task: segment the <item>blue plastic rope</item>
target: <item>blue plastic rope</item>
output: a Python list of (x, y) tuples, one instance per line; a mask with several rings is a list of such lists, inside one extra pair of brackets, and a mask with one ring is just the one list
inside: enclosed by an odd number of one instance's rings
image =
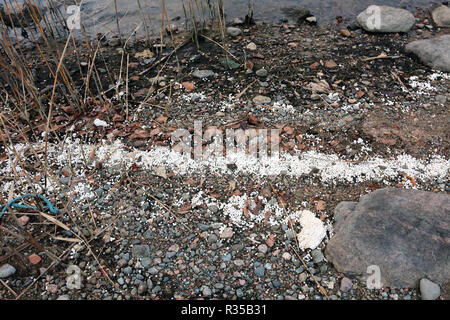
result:
[(23, 209), (34, 210), (39, 210), (39, 208), (35, 206), (24, 205), (16, 202), (31, 197), (37, 197), (39, 198), (47, 204), (42, 208), (45, 210), (49, 210), (50, 212), (51, 213), (55, 215), (59, 213), (59, 209), (55, 208), (49, 200), (41, 195), (27, 194), (12, 200), (12, 201), (9, 202), (7, 206), (4, 205), (0, 207), (1, 208), (0, 213), (0, 219), (2, 218), (3, 214), (7, 211), (8, 207), (13, 208)]

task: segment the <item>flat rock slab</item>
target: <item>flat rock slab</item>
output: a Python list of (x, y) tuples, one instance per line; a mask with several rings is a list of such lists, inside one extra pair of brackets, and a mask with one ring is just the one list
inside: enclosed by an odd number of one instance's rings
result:
[(369, 32), (388, 33), (395, 33), (399, 32), (406, 33), (415, 25), (415, 19), (413, 14), (407, 10), (403, 9), (386, 6), (371, 5), (358, 15), (356, 19), (357, 23), (365, 30)]
[(450, 72), (450, 35), (442, 35), (444, 36), (436, 37), (431, 39), (419, 40), (414, 41), (406, 45), (405, 50), (406, 52), (411, 53), (415, 55), (426, 65), (434, 69), (440, 70), (446, 72)]
[(446, 194), (413, 190), (385, 188), (375, 191), (362, 197), (359, 202), (342, 202), (335, 208), (335, 234), (330, 240), (326, 249), (326, 258), (332, 262), (338, 271), (349, 275), (367, 277), (367, 268), (372, 265), (377, 265), (381, 270), (381, 284), (390, 287), (417, 287), (421, 278), (426, 278), (438, 284), (442, 284), (450, 281), (450, 196)]

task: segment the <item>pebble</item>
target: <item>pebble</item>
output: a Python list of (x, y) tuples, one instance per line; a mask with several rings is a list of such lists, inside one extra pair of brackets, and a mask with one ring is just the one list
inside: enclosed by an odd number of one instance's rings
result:
[(266, 96), (260, 95), (258, 95), (253, 98), (253, 102), (258, 105), (266, 104), (270, 104), (272, 99)]
[(240, 28), (232, 27), (228, 27), (226, 31), (227, 34), (233, 37), (236, 37), (242, 34), (242, 30)]
[(232, 237), (233, 235), (233, 229), (231, 228), (225, 228), (221, 234), (220, 233), (220, 238), (224, 239), (228, 239)]
[(341, 35), (343, 35), (345, 37), (349, 37), (351, 36), (351, 32), (347, 29), (341, 29), (340, 31)]
[(435, 300), (439, 298), (440, 296), (440, 289), (439, 285), (427, 279), (424, 278), (420, 280), (420, 287), (421, 299), (424, 300)]
[(246, 46), (246, 50), (247, 49), (251, 51), (253, 51), (257, 50), (257, 47), (255, 43), (252, 42), (250, 43)]
[(266, 69), (262, 68), (256, 71), (256, 75), (260, 77), (266, 77), (268, 75), (268, 71)]
[(132, 248), (132, 256), (136, 258), (141, 258), (150, 257), (150, 247), (147, 245), (134, 245)]
[(0, 267), (0, 278), (6, 278), (14, 274), (15, 274), (16, 270), (14, 267), (9, 264), (5, 264)]
[(258, 251), (264, 254), (266, 254), (268, 250), (268, 248), (266, 244), (262, 244), (258, 246)]
[(211, 70), (197, 70), (192, 73), (192, 75), (195, 77), (201, 79), (213, 77), (216, 74)]
[(312, 251), (311, 255), (314, 263), (317, 264), (318, 264), (324, 261), (324, 256), (321, 250), (317, 249), (313, 251)]
[(345, 277), (343, 278), (342, 279), (340, 285), (340, 291), (343, 292), (347, 292), (352, 289), (352, 285), (353, 285), (351, 280)]
[(287, 252), (286, 252), (282, 254), (282, 258), (287, 261), (289, 261), (291, 258), (291, 254)]
[(36, 254), (33, 254), (28, 257), (30, 258), (28, 258), (30, 263), (34, 265), (39, 264), (41, 260), (41, 257), (40, 256)]

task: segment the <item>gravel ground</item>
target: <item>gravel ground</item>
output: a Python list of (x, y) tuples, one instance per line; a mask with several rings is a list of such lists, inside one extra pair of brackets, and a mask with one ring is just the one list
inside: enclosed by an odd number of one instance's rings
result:
[[(331, 299), (416, 300), (421, 296), (416, 288), (385, 288), (370, 291), (359, 279), (338, 273), (324, 256), (323, 251), (333, 231), (333, 210), (340, 201), (357, 201), (361, 195), (385, 186), (412, 188), (440, 192), (449, 192), (448, 108), (450, 75), (431, 70), (403, 51), (404, 45), (413, 40), (446, 33), (422, 22), (426, 14), (418, 11), (416, 27), (408, 34), (382, 35), (368, 34), (358, 29), (343, 34), (344, 25), (311, 26), (261, 24), (241, 28), (243, 34), (226, 39), (227, 55), (247, 62), (247, 68), (228, 69), (221, 63), (224, 53), (220, 46), (208, 40), (202, 42), (199, 50), (192, 43), (181, 47), (158, 76), (156, 69), (142, 73), (148, 66), (135, 54), (143, 51), (143, 41), (130, 45), (130, 109), (127, 119), (121, 94), (108, 93), (111, 103), (94, 102), (87, 115), (79, 116), (58, 108), (57, 133), (62, 142), (52, 139), (48, 160), (54, 172), (45, 189), (38, 159), (44, 159), (39, 139), (28, 149), (12, 134), (19, 157), (3, 146), (0, 152), (2, 179), (1, 195), (6, 199), (33, 190), (29, 183), (20, 188), (12, 173), (20, 158), (24, 169), (21, 181), (28, 181), (61, 209), (57, 217), (59, 224), (34, 215), (23, 226), (39, 243), (27, 242), (1, 230), (0, 265), (8, 263), (16, 269), (0, 286), (0, 298), (45, 299), (243, 299), (314, 300)], [(198, 168), (171, 162), (166, 153), (152, 154), (170, 143), (170, 133), (179, 128), (194, 129), (194, 120), (201, 120), (204, 128), (215, 126), (222, 129), (277, 128), (281, 132), (280, 151), (296, 158), (306, 155), (326, 157), (295, 173), (287, 169), (276, 174), (241, 169), (240, 164), (229, 164), (219, 170), (213, 165)], [(311, 211), (326, 231), (317, 248), (297, 249), (297, 233), (304, 229), (295, 213)], [(121, 52), (105, 43), (100, 52), (112, 69), (120, 67)], [(380, 165), (375, 177), (364, 171), (369, 160), (377, 157), (393, 163)], [(72, 264), (81, 270), (81, 287), (74, 289), (67, 270)], [(340, 161), (347, 163), (349, 176), (343, 177), (326, 170)], [(2, 223), (6, 226), (15, 223), (9, 214)], [(44, 73), (42, 77), (42, 91), (49, 85)], [(195, 70), (210, 70), (197, 79)], [(76, 80), (78, 66), (74, 62), (72, 75)], [(41, 261), (30, 259), (31, 254), (38, 254)], [(105, 71), (103, 62), (100, 58), (97, 67)], [(207, 35), (222, 44), (220, 36)], [(146, 104), (135, 103), (147, 95)], [(376, 59), (383, 52), (391, 58)], [(30, 49), (30, 60), (37, 54)]]

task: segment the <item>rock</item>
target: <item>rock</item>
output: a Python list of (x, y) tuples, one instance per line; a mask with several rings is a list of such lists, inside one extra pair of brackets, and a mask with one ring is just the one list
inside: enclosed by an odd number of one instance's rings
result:
[(413, 14), (407, 10), (403, 9), (386, 6), (381, 6), (371, 5), (357, 16), (356, 21), (363, 29), (369, 32), (380, 32), (384, 33), (397, 32), (408, 32), (415, 24), (415, 18)]
[(244, 23), (244, 21), (240, 18), (236, 17), (237, 18), (234, 18), (232, 23), (234, 24), (232, 25), (240, 25)]
[(267, 70), (266, 70), (263, 68), (260, 69), (256, 71), (256, 75), (260, 77), (266, 77), (268, 74)]
[(14, 274), (15, 274), (16, 270), (14, 267), (9, 264), (5, 264), (0, 267), (0, 278), (6, 278)]
[(284, 260), (289, 261), (291, 258), (291, 254), (287, 252), (284, 252), (282, 255), (282, 257)]
[(117, 47), (121, 45), (121, 40), (118, 38), (114, 38), (112, 39), (108, 42), (108, 45), (111, 47)]
[(450, 72), (450, 35), (442, 35), (444, 36), (436, 37), (431, 39), (419, 40), (414, 41), (406, 45), (405, 52), (412, 53), (417, 56), (424, 64), (434, 69), (440, 70), (446, 72)]
[(298, 23), (302, 23), (307, 18), (311, 16), (311, 14), (310, 10), (302, 8), (281, 8), (282, 13)]
[(345, 278), (342, 278), (340, 286), (340, 291), (343, 292), (347, 292), (351, 290), (353, 285), (351, 280), (349, 278), (343, 277)]
[(232, 27), (228, 27), (226, 31), (227, 34), (233, 37), (236, 37), (242, 34), (242, 30), (240, 28)]
[(220, 233), (220, 238), (224, 239), (228, 239), (232, 237), (233, 236), (233, 232), (232, 228), (225, 228), (221, 234)]
[(39, 262), (40, 264), (41, 258), (40, 256), (36, 254), (33, 254), (29, 256), (29, 262), (34, 265), (38, 264)]
[(147, 245), (134, 245), (132, 248), (131, 252), (133, 257), (138, 258), (145, 258), (150, 257), (150, 247)]
[(197, 78), (201, 79), (213, 77), (216, 74), (211, 70), (196, 70), (192, 75)]
[(69, 295), (65, 294), (60, 296), (55, 300), (70, 300), (70, 299)]
[(252, 42), (250, 43), (246, 46), (246, 50), (247, 49), (251, 51), (253, 51), (257, 50), (257, 47), (255, 43)]
[(347, 29), (341, 29), (340, 31), (341, 35), (343, 35), (345, 37), (349, 37), (351, 36), (351, 32)]
[(435, 283), (425, 278), (424, 278), (420, 280), (420, 287), (421, 299), (424, 300), (435, 300), (439, 298), (441, 293), (440, 292), (440, 286)]
[(314, 213), (308, 210), (302, 210), (300, 217), (299, 222), (302, 228), (300, 232), (297, 236), (298, 242), (301, 249), (304, 250), (309, 249), (307, 248), (314, 249), (318, 247), (326, 235), (326, 228), (324, 224), (320, 219), (315, 217)]
[(440, 5), (435, 7), (431, 10), (431, 16), (434, 23), (437, 27), (439, 27), (450, 28), (450, 9), (448, 6), (444, 5)]
[(381, 284), (390, 287), (416, 287), (421, 279), (425, 277), (439, 284), (450, 281), (450, 267), (448, 239), (450, 235), (450, 196), (446, 194), (404, 189), (385, 188), (377, 190), (361, 198), (359, 203), (351, 202), (342, 202), (335, 208), (335, 215), (334, 235), (329, 241), (325, 252), (327, 258), (339, 272), (358, 275), (374, 274), (366, 269), (374, 264), (380, 268), (381, 278)]
[(258, 95), (253, 98), (253, 102), (258, 105), (266, 104), (270, 104), (271, 103), (271, 99), (270, 98), (266, 96)]
[(317, 18), (314, 16), (310, 16), (305, 19), (308, 23), (313, 24), (317, 23)]
[(264, 277), (265, 273), (265, 269), (263, 265), (259, 265), (254, 267), (254, 271), (255, 275), (257, 275), (259, 277)]
[(317, 250), (313, 250), (311, 254), (313, 261), (316, 264), (320, 263), (324, 260), (324, 256), (321, 250), (319, 249), (315, 249)]
[(205, 286), (202, 291), (203, 295), (203, 296), (207, 297), (211, 296), (212, 293), (210, 288), (206, 286)]
[(18, 222), (21, 226), (25, 226), (29, 221), (29, 217), (24, 215), (25, 216), (22, 216), (18, 218)]
[(158, 167), (154, 170), (155, 174), (156, 175), (160, 177), (165, 179), (167, 178), (167, 174), (165, 166), (160, 166)]
[(436, 102), (441, 104), (445, 104), (447, 100), (446, 96), (442, 95), (436, 95), (435, 100)]
[(166, 28), (166, 32), (169, 33), (174, 33), (178, 31), (178, 26), (175, 24), (169, 24)]
[(266, 244), (260, 244), (258, 247), (258, 251), (264, 254), (266, 254), (268, 250), (268, 248)]

